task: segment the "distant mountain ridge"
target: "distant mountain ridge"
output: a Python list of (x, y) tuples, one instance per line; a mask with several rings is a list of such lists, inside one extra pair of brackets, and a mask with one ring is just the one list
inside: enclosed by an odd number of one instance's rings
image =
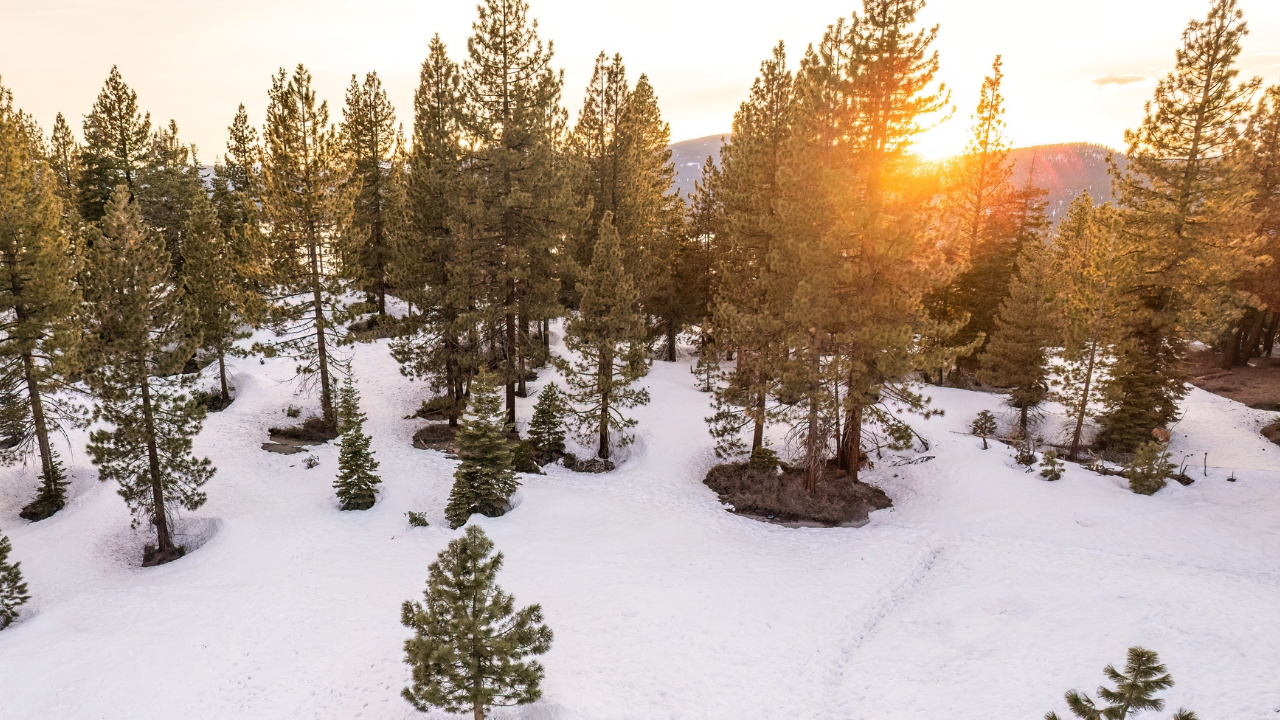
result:
[[(1011, 149), (1009, 159), (1013, 166), (1012, 182), (1021, 188), (1033, 171), (1032, 183), (1046, 191), (1047, 212), (1053, 221), (1065, 214), (1068, 207), (1082, 193), (1087, 192), (1098, 203), (1112, 200), (1108, 158), (1114, 154), (1115, 161), (1123, 168), (1127, 161), (1122, 154), (1104, 146), (1088, 143), (1062, 143)], [(695, 182), (700, 178), (702, 165), (709, 155), (719, 165), (719, 150), (727, 134), (700, 137), (671, 144), (672, 158), (677, 173), (676, 186), (686, 196), (693, 194)]]

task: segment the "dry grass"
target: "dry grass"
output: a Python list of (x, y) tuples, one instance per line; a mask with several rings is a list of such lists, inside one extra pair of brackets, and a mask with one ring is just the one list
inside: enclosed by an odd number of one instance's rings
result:
[(745, 462), (717, 465), (706, 476), (703, 482), (717, 494), (722, 502), (732, 505), (736, 513), (760, 516), (784, 522), (813, 522), (829, 526), (836, 526), (864, 522), (872, 510), (890, 507), (893, 502), (879, 488), (850, 479), (846, 474), (830, 469), (818, 480), (816, 491), (811, 495), (804, 490), (804, 472), (792, 470), (773, 472), (749, 468)]

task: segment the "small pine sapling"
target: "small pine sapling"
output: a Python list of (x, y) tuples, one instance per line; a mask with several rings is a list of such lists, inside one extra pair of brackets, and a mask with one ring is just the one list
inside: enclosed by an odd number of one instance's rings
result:
[(408, 518), (409, 527), (428, 527), (429, 523), (424, 513), (413, 511), (408, 511), (406, 514)]
[(484, 720), (487, 707), (529, 704), (541, 696), (540, 683), (545, 673), (541, 664), (526, 657), (547, 653), (554, 636), (545, 624), (539, 604), (515, 610), (514, 599), (499, 588), (495, 577), (503, 562), (502, 553), (492, 554), (493, 544), (479, 527), (470, 526), (462, 537), (452, 541), (431, 565), (423, 602), (406, 601), (402, 608), (402, 624), (414, 630), (414, 636), (405, 642), (406, 663), (412, 668), (412, 685), (403, 689), (402, 696), (419, 711), (428, 712), (437, 707), (449, 713), (473, 712), (475, 720)]
[(971, 433), (981, 437), (983, 441), (983, 450), (989, 449), (987, 438), (995, 435), (998, 431), (995, 415), (988, 410), (981, 410), (970, 426)]
[(550, 464), (562, 457), (565, 451), (565, 417), (568, 409), (565, 397), (555, 383), (549, 383), (538, 395), (528, 429), (528, 439), (532, 444), (535, 459), (539, 465)]
[(1023, 466), (1027, 472), (1031, 472), (1037, 460), (1032, 441), (1029, 438), (1016, 445), (1014, 459), (1017, 464)]
[(472, 383), (469, 407), (456, 437), (460, 464), (455, 473), (455, 480), (445, 512), (451, 527), (455, 529), (464, 525), (473, 512), (494, 518), (505, 513), (509, 498), (519, 485), (512, 467), (512, 449), (506, 439), (506, 415), (502, 402), (486, 372), (482, 370)]
[(366, 510), (375, 505), (380, 478), (375, 473), (379, 465), (370, 448), (371, 438), (362, 431), (365, 417), (359, 410), (359, 399), (353, 383), (348, 376), (340, 391), (338, 414), (339, 425), (343, 430), (338, 462), (339, 473), (334, 485), (342, 510)]
[[(1115, 689), (1098, 687), (1098, 697), (1108, 705), (1100, 707), (1087, 695), (1074, 690), (1068, 691), (1064, 696), (1069, 708), (1076, 717), (1082, 720), (1123, 720), (1148, 710), (1160, 711), (1164, 708), (1164, 700), (1156, 697), (1156, 693), (1173, 686), (1173, 682), (1164, 665), (1159, 663), (1156, 652), (1135, 646), (1128, 650), (1126, 665), (1122, 673), (1109, 664), (1104, 670), (1104, 674), (1116, 685)], [(1180, 708), (1173, 716), (1173, 720), (1197, 720), (1196, 713)], [(1045, 715), (1045, 720), (1062, 720), (1054, 711)]]
[(29, 595), (19, 567), (20, 563), (15, 562), (10, 565), (8, 558), (11, 548), (11, 543), (7, 537), (0, 535), (0, 630), (4, 629), (17, 618), (19, 608), (29, 600)]
[(1166, 485), (1166, 477), (1174, 470), (1174, 466), (1169, 460), (1169, 455), (1164, 445), (1155, 441), (1150, 441), (1138, 447), (1131, 462), (1124, 467), (1123, 474), (1129, 480), (1130, 488), (1135, 493), (1149, 495), (1156, 493)]
[(1041, 460), (1041, 465), (1040, 476), (1047, 481), (1056, 481), (1062, 479), (1064, 468), (1064, 463), (1060, 460), (1056, 450), (1051, 449), (1045, 452)]

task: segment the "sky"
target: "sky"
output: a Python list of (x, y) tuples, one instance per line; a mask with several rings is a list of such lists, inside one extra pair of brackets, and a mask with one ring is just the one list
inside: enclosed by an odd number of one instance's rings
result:
[[(202, 161), (211, 162), (225, 147), (226, 129), (242, 101), (256, 125), (263, 121), (270, 78), (277, 68), (305, 63), (336, 121), (351, 74), (377, 70), (407, 128), (419, 68), (433, 34), (439, 33), (456, 59), (462, 60), (476, 5), (459, 0), (0, 0), (0, 15), (5, 29), (0, 47), (0, 79), (49, 132), (56, 112), (63, 112), (76, 131), (114, 63), (155, 123), (177, 120), (182, 138), (199, 146)], [(1136, 126), (1157, 79), (1169, 71), (1186, 21), (1207, 13), (1207, 0), (932, 0), (921, 14), (922, 25), (939, 24), (940, 79), (951, 89), (954, 112), (933, 124), (918, 142), (917, 152), (931, 158), (961, 152), (982, 80), (997, 53), (1004, 59), (1008, 139), (1014, 147), (1081, 140), (1121, 148), (1124, 128)], [(622, 53), (630, 76), (649, 75), (675, 141), (729, 132), (734, 112), (774, 44), (784, 40), (793, 69), (807, 44), (817, 41), (828, 24), (851, 13), (861, 0), (648, 0), (629, 2), (590, 0), (530, 0), (542, 36), (554, 42), (556, 66), (565, 69), (565, 101), (575, 118), (597, 52)], [(1245, 74), (1280, 83), (1280, 1), (1238, 0), (1251, 29), (1240, 63)]]

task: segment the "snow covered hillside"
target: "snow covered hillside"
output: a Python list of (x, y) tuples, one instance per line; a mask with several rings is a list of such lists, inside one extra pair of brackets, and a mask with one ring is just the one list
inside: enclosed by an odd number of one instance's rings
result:
[[(645, 383), (654, 401), (637, 412), (639, 436), (616, 473), (592, 476), (549, 467), (547, 476), (523, 476), (514, 511), (499, 519), (475, 518), (507, 558), (499, 582), (522, 604), (541, 603), (556, 640), (545, 657), (544, 699), (529, 707), (494, 711), (494, 717), (537, 720), (806, 718), (958, 720), (1031, 719), (1065, 709), (1061, 693), (1072, 687), (1093, 692), (1105, 663), (1122, 663), (1127, 647), (1140, 644), (1158, 651), (1177, 683), (1165, 698), (1210, 720), (1280, 718), (1280, 448), (1261, 439), (1256, 428), (1276, 417), (1194, 389), (1173, 439), (1174, 460), (1191, 453), (1192, 486), (1171, 485), (1150, 498), (1133, 494), (1117, 479), (1069, 466), (1064, 480), (1052, 484), (1014, 468), (1008, 448), (959, 434), (980, 408), (1001, 412), (999, 397), (956, 390), (930, 389), (946, 416), (916, 423), (931, 444), (928, 461), (896, 467), (887, 455), (868, 476), (896, 501), (860, 529), (790, 529), (729, 514), (700, 480), (714, 460), (703, 417), (710, 411), (685, 363), (656, 363)], [(145, 534), (129, 530), (129, 514), (115, 487), (97, 482), (80, 433), (71, 438), (72, 499), (65, 511), (34, 525), (17, 518), (35, 485), (32, 471), (9, 467), (0, 473), (0, 527), (11, 539), (33, 596), (18, 622), (0, 634), (0, 719), (210, 720), (300, 718), (397, 720), (419, 716), (398, 696), (408, 677), (401, 646), (411, 632), (399, 624), (401, 601), (420, 598), (430, 561), (459, 531), (449, 531), (442, 516), (456, 461), (409, 444), (421, 421), (407, 420), (427, 390), (404, 379), (382, 341), (355, 349), (354, 366), (384, 482), (378, 504), (367, 512), (340, 512), (333, 496), (336, 444), (318, 448), (319, 467), (258, 449), (290, 402), (314, 410), (315, 401), (296, 395), (288, 361), (244, 359), (232, 366), (237, 402), (209, 418), (195, 448), (218, 466), (204, 508), (184, 520), (188, 557), (162, 567), (139, 568)], [(409, 528), (408, 510), (425, 512), (431, 527)], [(534, 391), (555, 374), (544, 369)], [(520, 402), (525, 421), (533, 399)]]

